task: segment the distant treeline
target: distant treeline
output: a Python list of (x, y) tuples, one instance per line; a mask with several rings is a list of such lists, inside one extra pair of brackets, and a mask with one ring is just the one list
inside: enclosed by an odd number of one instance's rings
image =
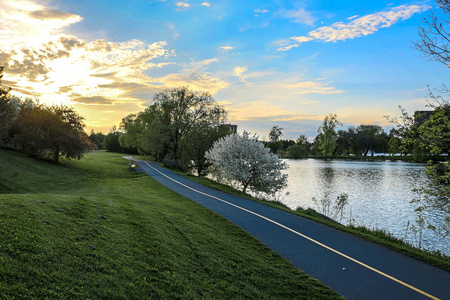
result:
[(441, 156), (449, 154), (450, 146), (450, 106), (447, 102), (435, 106), (429, 111), (417, 111), (414, 115), (410, 115), (402, 109), (402, 117), (390, 119), (397, 126), (386, 133), (380, 125), (368, 125), (364, 124), (344, 130), (336, 128), (343, 125), (337, 119), (336, 114), (330, 114), (326, 116), (322, 124), (318, 129), (318, 135), (311, 141), (304, 135), (300, 135), (297, 140), (281, 140), (282, 128), (274, 126), (269, 135), (270, 141), (265, 144), (273, 152), (285, 157), (296, 158), (301, 158), (313, 156), (317, 157), (344, 156), (366, 156), (381, 153), (391, 155), (410, 155), (415, 161), (424, 161), (435, 155)]

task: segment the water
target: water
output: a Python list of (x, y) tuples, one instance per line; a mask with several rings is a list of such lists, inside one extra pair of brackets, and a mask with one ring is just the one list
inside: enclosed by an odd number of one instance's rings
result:
[[(306, 208), (310, 207), (320, 211), (319, 207), (313, 202), (312, 198), (322, 199), (327, 193), (333, 202), (340, 193), (344, 193), (348, 195), (349, 204), (346, 206), (342, 223), (347, 224), (351, 222), (356, 225), (363, 225), (369, 228), (385, 229), (395, 236), (404, 239), (417, 246), (420, 238), (412, 232), (408, 226), (415, 224), (416, 215), (414, 211), (417, 205), (409, 202), (413, 199), (417, 198), (417, 194), (411, 190), (425, 185), (426, 181), (424, 164), (406, 162), (379, 161), (373, 162), (365, 161), (328, 160), (304, 159), (306, 160), (286, 160), (290, 168), (285, 172), (289, 175), (288, 182), (288, 187), (284, 192), (290, 193), (281, 198), (282, 202), (294, 210), (299, 206)], [(432, 250), (438, 250), (450, 256), (450, 238), (440, 238), (430, 230), (424, 230), (421, 243), (422, 247)], [(439, 218), (439, 214), (435, 213), (432, 217)]]

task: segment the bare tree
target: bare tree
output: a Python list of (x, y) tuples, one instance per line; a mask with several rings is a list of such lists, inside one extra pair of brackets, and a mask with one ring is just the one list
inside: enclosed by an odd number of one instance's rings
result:
[(415, 49), (421, 51), (424, 55), (432, 60), (440, 62), (450, 68), (450, 46), (449, 48), (450, 40), (450, 0), (437, 0), (438, 9), (431, 12), (424, 20), (425, 26), (419, 27), (420, 40), (414, 43)]

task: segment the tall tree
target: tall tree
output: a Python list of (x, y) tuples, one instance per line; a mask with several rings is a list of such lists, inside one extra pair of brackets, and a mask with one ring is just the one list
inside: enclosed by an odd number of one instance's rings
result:
[(323, 156), (327, 157), (333, 154), (337, 144), (336, 141), (336, 129), (343, 124), (337, 120), (337, 114), (329, 114), (325, 116), (323, 123), (320, 126), (318, 130), (317, 143), (318, 141), (318, 149)]
[(156, 94), (153, 99), (153, 106), (155, 110), (161, 112), (160, 121), (163, 126), (163, 130), (168, 137), (170, 142), (169, 146), (174, 159), (180, 159), (181, 155), (179, 150), (181, 138), (196, 124), (203, 124), (211, 126), (217, 126), (224, 123), (226, 119), (226, 113), (222, 106), (217, 104), (212, 96), (206, 92), (197, 92), (190, 90), (186, 87), (180, 87), (165, 90)]
[(226, 112), (214, 99), (210, 94), (192, 91), (184, 87), (164, 90), (153, 97), (153, 103), (144, 111), (137, 114), (131, 114), (122, 119), (121, 128), (124, 132), (119, 138), (122, 147), (135, 147), (139, 153), (152, 156), (158, 161), (170, 161), (173, 167), (184, 167), (186, 171), (192, 167), (196, 168), (199, 175), (204, 175), (206, 167), (203, 156), (215, 140), (222, 136), (223, 131), (221, 125), (226, 121)]
[[(429, 105), (435, 110), (430, 113), (419, 113), (412, 117), (402, 110), (402, 115), (403, 125), (400, 123), (400, 129), (405, 137), (404, 142), (412, 144), (417, 149), (421, 150), (425, 149), (435, 154), (449, 153), (450, 143), (450, 101), (442, 96), (447, 96), (450, 92), (444, 85), (442, 90), (436, 92), (429, 89)], [(432, 11), (429, 16), (425, 20), (426, 27), (419, 27), (419, 33), (421, 40), (415, 43), (416, 48), (432, 60), (437, 61), (443, 64), (447, 67), (450, 67), (450, 0), (437, 0), (438, 9), (441, 14), (438, 16), (437, 11)], [(427, 176), (429, 180), (428, 186), (418, 190), (420, 197), (416, 202), (421, 205), (417, 208), (419, 222), (424, 222), (422, 212), (426, 210), (440, 209), (444, 214), (443, 226), (440, 228), (446, 232), (445, 236), (448, 236), (450, 231), (450, 200), (449, 195), (450, 173), (450, 169), (447, 162), (442, 164), (429, 162), (427, 169)], [(432, 224), (429, 228), (436, 229)]]
[(227, 125), (216, 126), (214, 127), (203, 124), (198, 124), (193, 126), (189, 132), (183, 136), (181, 141), (182, 157), (182, 161), (183, 169), (187, 171), (195, 170), (198, 176), (206, 176), (209, 167), (213, 164), (205, 157), (206, 152), (211, 149), (214, 142), (223, 137), (231, 133)]
[(282, 132), (283, 128), (281, 128), (278, 126), (273, 126), (269, 134), (270, 143), (271, 142), (275, 143), (278, 142), (283, 134)]

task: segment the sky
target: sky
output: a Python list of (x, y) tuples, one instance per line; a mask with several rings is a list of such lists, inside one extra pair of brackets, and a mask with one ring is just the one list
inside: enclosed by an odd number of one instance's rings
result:
[(318, 127), (327, 114), (335, 113), (345, 127), (366, 124), (382, 125), (386, 130), (394, 126), (384, 116), (400, 116), (399, 105), (411, 112), (425, 109), (427, 86), (438, 88), (445, 84), (449, 69), (441, 63), (430, 61), (412, 46), (419, 39), (418, 28), (436, 6), (435, 1), (364, 1), (354, 0), (332, 1), (308, 0), (303, 1), (205, 0), (0, 0), (0, 64), (5, 67), (2, 85), (12, 87), (12, 95), (37, 98), (43, 103), (72, 106), (84, 117), (87, 131), (108, 133), (113, 126), (119, 126), (121, 119), (131, 113), (142, 111), (151, 103), (154, 94), (170, 87), (187, 86), (192, 90), (209, 92), (228, 113), (228, 123), (237, 124), (239, 133), (244, 130), (256, 133), (264, 140), (273, 126), (281, 126), (284, 139), (295, 139), (301, 135), (316, 137)]

